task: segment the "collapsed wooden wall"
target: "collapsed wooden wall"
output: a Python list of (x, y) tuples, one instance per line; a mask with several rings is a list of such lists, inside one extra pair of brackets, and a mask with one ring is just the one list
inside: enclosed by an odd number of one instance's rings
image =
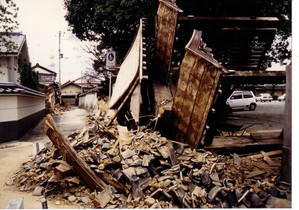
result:
[(160, 75), (157, 77), (162, 83), (167, 84), (168, 79), (169, 75), (169, 69), (171, 61), (172, 54), (177, 24), (177, 17), (179, 12), (182, 12), (182, 10), (178, 8), (175, 4), (173, 4), (168, 1), (164, 0), (160, 0), (159, 8), (158, 9), (156, 19), (155, 33), (156, 37), (155, 48), (156, 52), (155, 57), (155, 61), (156, 67), (155, 74)]
[(218, 88), (220, 78), (226, 69), (215, 60), (210, 52), (212, 50), (206, 47), (205, 43), (202, 42), (201, 37), (201, 32), (194, 30), (192, 37), (186, 47), (186, 52), (180, 68), (180, 73), (172, 111), (173, 111), (174, 123), (174, 136), (176, 140), (189, 144), (193, 148), (197, 148), (205, 130), (206, 122), (214, 101), (215, 94)]

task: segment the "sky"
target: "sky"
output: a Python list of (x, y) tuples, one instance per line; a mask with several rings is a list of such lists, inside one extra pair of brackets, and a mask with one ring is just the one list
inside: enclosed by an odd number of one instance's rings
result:
[(59, 82), (59, 51), (58, 53), (59, 45), (59, 31), (61, 31), (60, 47), (63, 57), (60, 61), (61, 65), (60, 66), (61, 77), (60, 77), (62, 84), (70, 80), (78, 79), (86, 70), (92, 69), (92, 63), (91, 56), (84, 51), (82, 43), (69, 31), (68, 23), (64, 18), (66, 12), (63, 6), (63, 0), (13, 0), (19, 8), (17, 20), (19, 24), (18, 31), (26, 35), (31, 65), (33, 66), (37, 63), (42, 66), (47, 68), (57, 73), (57, 77), (56, 81)]

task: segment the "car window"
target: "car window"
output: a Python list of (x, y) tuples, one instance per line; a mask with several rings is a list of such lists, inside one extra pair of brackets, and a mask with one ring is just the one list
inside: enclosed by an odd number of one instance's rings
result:
[(252, 96), (251, 92), (244, 91), (243, 95), (244, 93), (244, 98), (253, 98), (253, 94)]
[(242, 99), (242, 92), (237, 92), (233, 94), (230, 99)]

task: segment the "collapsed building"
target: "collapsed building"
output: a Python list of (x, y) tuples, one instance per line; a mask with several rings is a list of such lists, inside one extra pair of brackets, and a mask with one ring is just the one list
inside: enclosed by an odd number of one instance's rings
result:
[[(241, 158), (236, 154), (228, 157), (217, 155), (206, 151), (213, 143), (217, 130), (221, 129), (222, 116), (225, 105), (225, 100), (237, 83), (272, 82), (282, 83), (287, 79), (285, 73), (272, 73), (260, 71), (260, 67), (265, 51), (270, 47), (275, 35), (275, 26), (278, 20), (274, 18), (234, 18), (226, 17), (208, 18), (178, 15), (185, 12), (175, 4), (165, 0), (160, 0), (156, 21), (156, 32), (154, 64), (153, 73), (146, 69), (143, 33), (143, 20), (141, 20), (135, 39), (125, 59), (120, 68), (109, 104), (109, 116), (100, 108), (90, 115), (90, 126), (66, 138), (59, 132), (49, 114), (45, 124), (45, 131), (53, 143), (56, 149), (50, 146), (42, 151), (35, 161), (38, 180), (32, 181), (29, 177), (19, 182), (23, 190), (33, 190), (26, 183), (36, 182), (44, 195), (51, 195), (63, 186), (67, 189), (85, 183), (94, 193), (85, 188), (74, 190), (75, 199), (65, 196), (70, 200), (87, 203), (93, 207), (110, 208), (152, 208), (243, 207), (265, 207), (290, 206), (290, 175), (291, 151), (289, 126), (275, 137), (275, 144), (283, 146), (282, 160), (274, 155), (281, 155), (280, 150), (269, 153), (262, 152), (258, 155)], [(215, 37), (208, 44), (204, 42), (204, 37), (214, 37), (198, 26), (212, 23), (218, 23), (213, 33)], [(263, 157), (265, 166), (260, 166), (258, 171), (255, 161)], [(149, 79), (153, 81), (152, 97), (148, 92)], [(227, 48), (230, 48), (230, 59), (219, 62), (219, 57), (228, 58)], [(281, 175), (281, 170), (285, 170), (283, 181), (275, 179)], [(288, 163), (288, 167), (280, 169), (280, 161)], [(28, 163), (19, 173), (28, 170), (32, 166)], [(161, 132), (163, 136), (155, 131), (148, 131), (149, 126)], [(147, 117), (147, 126), (143, 126), (143, 119)], [(254, 39), (255, 45), (247, 49)], [(80, 196), (84, 192), (88, 191), (88, 196)], [(128, 128), (125, 132), (121, 126)], [(74, 170), (79, 177), (73, 175)], [(16, 180), (21, 178), (16, 174)], [(239, 39), (233, 38), (240, 35)], [(262, 140), (257, 143), (263, 144)], [(245, 144), (253, 140), (248, 140)]]

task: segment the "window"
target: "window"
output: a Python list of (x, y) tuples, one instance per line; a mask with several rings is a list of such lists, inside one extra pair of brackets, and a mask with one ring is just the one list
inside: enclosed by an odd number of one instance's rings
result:
[(234, 93), (231, 97), (231, 99), (242, 99), (242, 92), (238, 92)]
[(247, 91), (244, 91), (243, 94), (244, 94), (244, 98), (253, 98), (253, 94), (252, 96), (251, 92)]

